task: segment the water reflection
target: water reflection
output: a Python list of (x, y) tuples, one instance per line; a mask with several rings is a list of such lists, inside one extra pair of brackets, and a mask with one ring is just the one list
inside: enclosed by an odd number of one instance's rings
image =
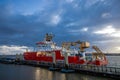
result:
[(80, 74), (81, 73), (69, 73), (65, 74), (67, 73), (62, 73), (55, 71), (50, 71), (46, 69), (40, 68), (38, 68), (40, 67), (36, 68), (35, 75), (35, 80), (113, 80), (111, 79), (105, 78), (92, 76)]
[[(48, 69), (41, 68), (39, 67), (35, 67), (20, 65), (3, 64), (2, 64), (0, 64), (0, 80), (114, 80), (114, 79), (98, 77), (99, 76), (93, 76), (85, 75), (78, 73), (71, 73), (65, 74), (60, 72), (54, 71), (53, 72), (48, 70)], [(107, 57), (109, 61), (109, 65), (111, 66), (116, 65), (114, 66), (120, 67), (120, 56), (109, 56)]]
[(35, 80), (40, 80), (40, 76), (39, 78), (40, 73), (40, 69), (37, 68), (35, 72)]
[(21, 65), (12, 65), (0, 64), (0, 80), (113, 80), (115, 79), (101, 78), (103, 77), (93, 76), (85, 75), (78, 73), (67, 73), (67, 74), (55, 71), (50, 71), (47, 69), (42, 68), (38, 67), (25, 66)]

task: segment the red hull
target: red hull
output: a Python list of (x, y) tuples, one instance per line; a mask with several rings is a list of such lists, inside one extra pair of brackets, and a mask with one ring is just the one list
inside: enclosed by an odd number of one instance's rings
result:
[(38, 52), (25, 52), (24, 55), (24, 59), (27, 60), (36, 60), (36, 53)]
[(86, 64), (91, 64), (99, 66), (103, 66), (108, 64), (108, 60), (104, 59), (106, 60), (100, 60), (90, 61)]
[[(27, 60), (34, 61), (43, 62), (47, 62), (50, 63), (48, 62), (52, 63), (53, 61), (53, 60), (52, 56), (42, 55), (38, 55), (37, 52), (25, 52), (24, 55), (24, 59)], [(77, 56), (68, 56), (68, 63), (71, 64), (84, 64), (86, 61), (83, 59), (78, 59), (81, 57)], [(61, 55), (61, 51), (60, 50), (56, 50), (54, 51), (56, 54), (56, 61), (64, 61), (64, 57)]]
[[(53, 61), (52, 56), (43, 55), (39, 54), (36, 54), (39, 52), (24, 52), (24, 59), (27, 60), (33, 60), (38, 61), (51, 62)], [(61, 53), (60, 55), (60, 50), (56, 50), (54, 51), (56, 54), (56, 60), (63, 60), (64, 59), (61, 55), (60, 57)], [(48, 52), (46, 51), (40, 51), (43, 52)], [(52, 52), (51, 50), (50, 52)]]

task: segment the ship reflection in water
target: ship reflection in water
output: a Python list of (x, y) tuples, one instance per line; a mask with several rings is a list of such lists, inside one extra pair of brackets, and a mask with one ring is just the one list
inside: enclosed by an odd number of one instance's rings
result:
[[(35, 68), (35, 80), (108, 80), (108, 79), (108, 78), (97, 77), (93, 76), (85, 75), (78, 73), (69, 73), (65, 74), (67, 73), (62, 73), (55, 71), (53, 71), (53, 72), (46, 69), (40, 68)], [(113, 79), (109, 79), (110, 80), (111, 80)]]
[(55, 71), (50, 71), (47, 69), (42, 68), (38, 67), (34, 67), (21, 65), (17, 65), (5, 64), (0, 64), (0, 80), (114, 80), (112, 79), (104, 78), (96, 76), (82, 75), (84, 74), (76, 73), (63, 73)]

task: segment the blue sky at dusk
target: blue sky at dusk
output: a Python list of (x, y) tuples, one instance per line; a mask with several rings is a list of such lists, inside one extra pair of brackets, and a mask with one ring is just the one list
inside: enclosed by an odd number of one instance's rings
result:
[(55, 36), (54, 40), (59, 46), (62, 42), (73, 41), (81, 40), (82, 41), (89, 41), (91, 45), (96, 45), (100, 48), (105, 52), (119, 52), (120, 54), (120, 0), (0, 0), (0, 54), (12, 54), (25, 51), (24, 48), (33, 47), (36, 45), (34, 43), (38, 41), (43, 40), (44, 35), (47, 33), (51, 33), (55, 34)]

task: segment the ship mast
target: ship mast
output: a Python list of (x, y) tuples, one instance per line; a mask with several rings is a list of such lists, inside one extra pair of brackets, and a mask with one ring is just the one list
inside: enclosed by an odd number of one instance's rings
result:
[(48, 42), (52, 41), (53, 37), (53, 35), (51, 34), (46, 33), (45, 37), (45, 41), (49, 41)]

